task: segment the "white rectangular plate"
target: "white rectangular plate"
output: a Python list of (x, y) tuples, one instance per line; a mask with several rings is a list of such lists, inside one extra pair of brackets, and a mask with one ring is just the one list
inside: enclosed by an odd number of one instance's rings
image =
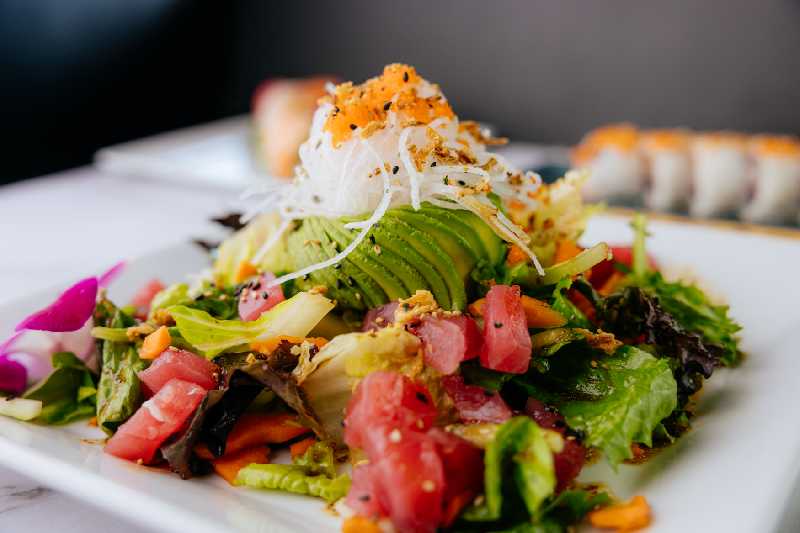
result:
[[(589, 468), (582, 479), (606, 482), (621, 498), (643, 493), (652, 505), (655, 520), (649, 531), (658, 532), (743, 532), (794, 531), (795, 517), (786, 514), (800, 467), (800, 426), (794, 418), (800, 407), (796, 384), (800, 366), (795, 334), (800, 330), (798, 267), (800, 263), (800, 240), (664, 221), (653, 221), (648, 248), (662, 265), (687, 266), (730, 302), (733, 315), (744, 327), (742, 348), (749, 354), (742, 367), (733, 371), (718, 371), (707, 384), (692, 431), (644, 465), (621, 467), (615, 474), (602, 463)], [(101, 435), (84, 422), (65, 427), (43, 427), (0, 418), (0, 462), (42, 482), (156, 530), (199, 533), (297, 531), (338, 531), (338, 522), (319, 500), (280, 493), (231, 488), (218, 478), (183, 481), (164, 471), (140, 467), (103, 454), (100, 445), (80, 440)], [(155, 276), (169, 283), (206, 266), (206, 256), (188, 244), (160, 251), (132, 262), (112, 288), (112, 297), (124, 302), (142, 282)], [(586, 243), (605, 240), (613, 244), (631, 241), (626, 219), (600, 216), (592, 221), (584, 239)], [(6, 335), (23, 315), (46, 304), (58, 291), (52, 290), (0, 307), (0, 334)]]

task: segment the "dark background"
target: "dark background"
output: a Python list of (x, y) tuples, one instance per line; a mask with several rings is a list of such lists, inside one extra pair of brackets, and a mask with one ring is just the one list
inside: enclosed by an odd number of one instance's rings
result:
[(125, 2), (102, 0), (0, 0), (0, 98), (5, 136), (1, 181), (11, 181), (89, 162), (94, 151), (103, 146), (157, 132), (247, 111), (252, 88), (264, 77), (330, 73), (357, 80), (377, 74), (386, 62), (410, 62), (425, 76), (441, 85), (459, 115), (494, 123), (502, 134), (521, 140), (572, 144), (588, 129), (609, 121), (630, 120), (644, 127), (687, 126), (695, 128), (798, 133), (800, 123), (800, 0), (640, 0), (434, 1), (416, 0), (384, 2), (347, 0), (333, 2), (246, 0), (138, 0)]

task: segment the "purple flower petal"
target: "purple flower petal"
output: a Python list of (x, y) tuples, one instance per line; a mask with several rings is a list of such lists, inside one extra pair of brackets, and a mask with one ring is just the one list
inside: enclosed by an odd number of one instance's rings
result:
[(25, 367), (21, 364), (12, 360), (5, 355), (0, 358), (0, 390), (11, 394), (18, 395), (24, 392), (27, 382), (27, 372)]
[(52, 363), (52, 354), (48, 353), (47, 354), (23, 352), (14, 352), (7, 355), (8, 359), (17, 363), (23, 366), (27, 372), (27, 379), (29, 386), (41, 380), (50, 374), (53, 370)]
[(95, 308), (98, 285), (98, 278), (92, 277), (80, 281), (62, 293), (54, 303), (44, 309), (32, 314), (23, 320), (14, 330), (18, 332), (25, 329), (55, 332), (68, 332), (80, 329), (92, 315)]
[(121, 273), (124, 269), (126, 265), (126, 261), (120, 261), (114, 265), (101, 275), (98, 278), (98, 286), (102, 288), (108, 287)]

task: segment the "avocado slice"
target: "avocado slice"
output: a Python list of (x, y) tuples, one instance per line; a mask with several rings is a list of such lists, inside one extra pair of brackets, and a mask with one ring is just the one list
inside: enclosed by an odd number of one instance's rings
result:
[[(390, 224), (379, 223), (374, 226), (371, 234), (375, 237), (376, 243), (380, 246), (384, 253), (388, 252), (395, 255), (399, 259), (418, 271), (432, 293), (438, 304), (445, 309), (451, 309), (451, 302), (447, 284), (436, 268), (401, 237)], [(408, 287), (411, 294), (424, 286), (419, 286), (415, 288)]]
[(391, 213), (395, 218), (403, 221), (422, 232), (432, 237), (443, 251), (452, 258), (459, 276), (462, 280), (466, 280), (480, 258), (470, 246), (466, 239), (446, 224), (436, 219), (417, 211), (407, 211), (403, 209), (398, 209)]
[[(369, 247), (369, 241), (364, 241), (348, 255), (347, 259), (351, 261), (380, 286), (391, 301), (409, 296), (408, 290), (392, 271), (368, 255)], [(329, 237), (343, 249), (351, 242), (353, 238), (340, 222), (330, 219), (319, 218), (318, 222), (322, 225)]]
[[(334, 276), (343, 289), (351, 292), (360, 305), (353, 308), (361, 310), (367, 308), (376, 307), (388, 301), (386, 294), (380, 286), (368, 275), (348, 258), (339, 263), (339, 267), (330, 267), (335, 271)], [(305, 224), (308, 224), (315, 239), (320, 241), (324, 258), (334, 257), (344, 247), (333, 241), (325, 230), (322, 219), (315, 217), (305, 219)]]
[(486, 251), (489, 262), (494, 266), (501, 264), (506, 258), (508, 248), (506, 244), (494, 231), (494, 230), (479, 217), (468, 210), (459, 209), (448, 211), (450, 214), (459, 218), (466, 224), (470, 226), (478, 235)]
[(396, 216), (400, 211), (390, 209), (379, 223), (382, 228), (391, 227), (400, 238), (411, 248), (417, 252), (431, 265), (438, 271), (447, 286), (450, 297), (450, 309), (461, 310), (466, 306), (465, 277), (461, 275), (460, 270), (456, 265), (455, 261), (438, 243), (436, 239), (424, 231), (420, 230)]
[[(300, 227), (290, 234), (287, 241), (288, 248), (299, 268), (324, 261), (329, 257), (322, 248), (321, 242), (317, 244), (317, 237), (308, 219), (301, 223)], [(365, 306), (364, 302), (355, 298), (355, 291), (349, 290), (341, 280), (342, 276), (337, 269), (327, 268), (318, 270), (310, 274), (310, 280), (297, 279), (296, 284), (302, 289), (308, 289), (316, 285), (323, 285), (328, 288), (330, 297), (338, 301), (345, 307), (355, 309), (363, 309)]]
[[(471, 225), (466, 223), (462, 218), (455, 215), (453, 211), (443, 208), (438, 208), (429, 204), (423, 204), (418, 213), (437, 220), (462, 237), (476, 258), (487, 258), (489, 254), (480, 237)], [(404, 208), (407, 212), (411, 208)]]

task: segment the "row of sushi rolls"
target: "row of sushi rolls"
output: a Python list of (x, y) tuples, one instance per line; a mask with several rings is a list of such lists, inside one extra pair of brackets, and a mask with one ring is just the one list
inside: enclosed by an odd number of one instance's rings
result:
[[(632, 124), (623, 123), (600, 127), (590, 132), (571, 150), (573, 167), (587, 170), (587, 181), (583, 188), (587, 200), (638, 206), (643, 204), (652, 210), (690, 214), (697, 217), (738, 217), (754, 223), (795, 225), (800, 223), (800, 139), (791, 136), (751, 135), (734, 132), (695, 132), (685, 129), (641, 130)], [(307, 137), (317, 100), (325, 94), (327, 85), (339, 81), (335, 76), (318, 76), (313, 78), (268, 80), (255, 91), (253, 98), (253, 115), (256, 156), (272, 176), (291, 177), (297, 161), (298, 148)]]
[(790, 136), (750, 135), (734, 132), (694, 132), (683, 129), (641, 131), (631, 124), (617, 124), (602, 127), (588, 133), (572, 152), (572, 165), (589, 170), (584, 192), (588, 200), (618, 202), (642, 202), (653, 210), (681, 212), (687, 210), (692, 216), (703, 217), (737, 216), (750, 222), (770, 224), (798, 224), (800, 213), (800, 139)]

